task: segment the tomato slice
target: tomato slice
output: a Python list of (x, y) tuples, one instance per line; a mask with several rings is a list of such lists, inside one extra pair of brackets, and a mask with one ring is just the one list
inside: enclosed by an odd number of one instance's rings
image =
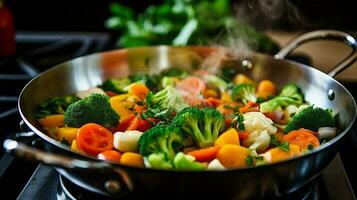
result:
[(110, 97), (112, 97), (118, 95), (117, 93), (110, 91), (106, 91), (105, 93)]
[(127, 129), (130, 125), (132, 120), (136, 117), (135, 114), (132, 114), (130, 115), (125, 119), (121, 122), (120, 122), (118, 126), (115, 130), (116, 131), (118, 131), (123, 132), (127, 130)]
[(139, 131), (144, 132), (149, 129), (151, 128), (151, 123), (149, 121), (142, 119), (141, 119), (140, 123), (137, 129)]
[(135, 118), (131, 120), (130, 124), (127, 128), (126, 131), (137, 130), (137, 129), (139, 126), (141, 122), (141, 121), (142, 120), (137, 117), (135, 117)]
[(98, 156), (97, 155), (98, 159), (110, 161), (118, 163), (120, 163), (120, 159), (122, 154), (120, 152), (113, 150), (108, 150), (101, 152)]
[(114, 137), (112, 133), (107, 129), (104, 127), (94, 123), (88, 123), (84, 125), (78, 130), (78, 134), (76, 138), (77, 144), (80, 150), (89, 155), (96, 156), (100, 153), (106, 150), (111, 150), (113, 147), (113, 143)]
[(299, 130), (295, 130), (291, 131), (285, 135), (283, 136), (283, 140), (287, 141), (291, 144), (293, 144), (297, 145), (302, 149), (307, 149), (309, 144), (315, 147), (321, 146), (320, 145), (319, 139), (315, 136), (317, 134), (312, 131), (307, 129), (301, 128)]

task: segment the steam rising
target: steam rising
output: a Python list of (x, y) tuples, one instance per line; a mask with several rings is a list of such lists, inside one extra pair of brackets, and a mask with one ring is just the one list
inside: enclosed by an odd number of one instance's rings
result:
[(292, 3), (288, 0), (243, 0), (238, 3), (235, 7), (235, 9), (238, 19), (242, 20), (256, 27), (257, 28), (266, 30), (277, 27), (279, 28), (282, 26), (285, 28), (295, 29), (301, 27), (308, 26), (309, 24), (303, 16), (297, 6)]
[[(240, 21), (250, 25), (260, 30), (269, 30), (277, 26), (283, 26), (286, 28), (302, 27), (308, 24), (297, 7), (287, 0), (243, 0), (235, 5), (235, 12), (237, 17), (237, 21)], [(238, 27), (239, 28), (228, 28), (219, 35), (212, 44), (211, 46), (217, 48), (217, 51), (212, 52), (202, 63), (201, 68), (215, 74), (223, 62), (227, 60), (235, 60), (249, 57), (258, 47), (258, 41), (248, 33)]]

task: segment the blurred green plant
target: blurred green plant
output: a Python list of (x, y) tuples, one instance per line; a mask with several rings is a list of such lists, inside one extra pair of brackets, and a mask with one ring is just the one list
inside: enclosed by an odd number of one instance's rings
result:
[(244, 23), (237, 20), (232, 11), (232, 5), (230, 0), (164, 0), (161, 4), (148, 6), (144, 12), (135, 14), (133, 9), (116, 2), (110, 4), (110, 10), (113, 16), (106, 20), (105, 27), (120, 32), (120, 37), (117, 44), (122, 47), (144, 46), (166, 44), (183, 46), (184, 45), (203, 45), (212, 44), (218, 37), (225, 38), (225, 36), (232, 37), (233, 32), (235, 37), (239, 37), (256, 50), (261, 52), (270, 53), (277, 52), (278, 46), (272, 40), (263, 33)]

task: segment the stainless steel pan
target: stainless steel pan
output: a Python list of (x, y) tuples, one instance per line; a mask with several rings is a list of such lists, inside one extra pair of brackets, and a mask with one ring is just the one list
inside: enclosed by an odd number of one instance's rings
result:
[[(72, 152), (64, 145), (46, 135), (34, 117), (36, 107), (41, 101), (49, 98), (73, 93), (99, 85), (109, 77), (124, 77), (135, 72), (155, 73), (170, 67), (178, 67), (189, 68), (197, 66), (208, 56), (218, 50), (214, 48), (202, 47), (171, 47), (167, 46), (145, 47), (118, 50), (100, 53), (82, 57), (66, 62), (52, 68), (41, 74), (28, 83), (21, 93), (18, 104), (22, 119), (32, 131), (45, 141), (44, 150), (37, 150), (12, 140), (5, 141), (4, 146), (7, 151), (33, 158), (52, 165), (63, 175), (73, 182), (89, 190), (111, 197), (121, 197), (134, 194), (151, 194), (160, 195), (168, 198), (177, 197), (188, 197), (210, 195), (210, 197), (235, 197), (240, 199), (265, 198), (275, 197), (292, 192), (314, 179), (328, 164), (335, 156), (339, 146), (351, 127), (356, 117), (356, 104), (350, 93), (338, 82), (333, 77), (351, 64), (357, 59), (355, 39), (350, 35), (342, 32), (330, 30), (322, 30), (307, 33), (298, 37), (286, 45), (279, 53), (273, 56), (256, 53), (244, 58), (232, 60), (227, 60), (221, 65), (234, 65), (242, 72), (256, 80), (270, 79), (280, 87), (284, 84), (291, 82), (298, 84), (302, 89), (308, 102), (320, 107), (331, 108), (338, 114), (338, 125), (341, 131), (337, 136), (313, 152), (300, 157), (279, 163), (252, 168), (221, 171), (187, 172), (145, 169), (119, 165), (106, 162)], [(306, 65), (284, 59), (286, 55), (300, 45), (308, 41), (318, 39), (331, 39), (341, 41), (352, 48), (352, 52), (327, 74)]]

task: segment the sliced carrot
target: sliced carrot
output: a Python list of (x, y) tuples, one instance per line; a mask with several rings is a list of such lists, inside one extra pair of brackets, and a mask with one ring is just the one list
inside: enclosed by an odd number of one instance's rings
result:
[(203, 148), (205, 149), (193, 150), (195, 151), (188, 152), (188, 154), (194, 156), (196, 159), (196, 161), (203, 162), (208, 162), (216, 158), (216, 155), (219, 150), (222, 147), (220, 146), (212, 146), (214, 147)]
[(62, 114), (56, 114), (54, 115), (50, 115), (43, 118), (38, 119), (38, 122), (44, 127), (50, 128), (59, 127), (63, 127), (65, 125), (64, 122), (64, 115)]
[(287, 141), (291, 144), (293, 144), (297, 145), (303, 150), (308, 148), (308, 145), (311, 145), (315, 147), (321, 146), (320, 145), (319, 139), (315, 136), (317, 134), (312, 131), (307, 129), (302, 128), (298, 130), (295, 130), (288, 132), (283, 138), (283, 140)]
[(193, 151), (198, 150), (198, 147), (192, 146), (188, 147), (183, 148), (183, 152), (186, 154)]
[(260, 104), (256, 103), (250, 101), (243, 107), (239, 108), (239, 112), (241, 113), (252, 112), (259, 112), (259, 105)]
[(213, 97), (208, 97), (210, 98), (206, 99), (208, 103), (215, 107), (219, 106), (221, 103), (221, 101), (220, 100)]
[(215, 142), (215, 146), (222, 146), (226, 144), (231, 144), (240, 145), (240, 143), (238, 133), (235, 128), (230, 128), (219, 136)]
[(218, 98), (218, 94), (215, 90), (211, 89), (205, 89), (203, 92), (203, 97), (208, 99), (209, 98)]
[(258, 84), (257, 91), (257, 96), (263, 98), (268, 98), (270, 96), (274, 96), (276, 92), (276, 88), (274, 83), (272, 81), (268, 80), (263, 80)]
[(134, 95), (138, 97), (142, 100), (144, 100), (149, 92), (151, 91), (149, 89), (145, 84), (141, 83), (132, 83), (130, 86), (128, 93)]
[(236, 102), (226, 102), (224, 103), (223, 103), (218, 106), (217, 107), (217, 111), (218, 111), (222, 114), (227, 116), (229, 115), (233, 115), (231, 114), (235, 113), (235, 110), (238, 105)]

